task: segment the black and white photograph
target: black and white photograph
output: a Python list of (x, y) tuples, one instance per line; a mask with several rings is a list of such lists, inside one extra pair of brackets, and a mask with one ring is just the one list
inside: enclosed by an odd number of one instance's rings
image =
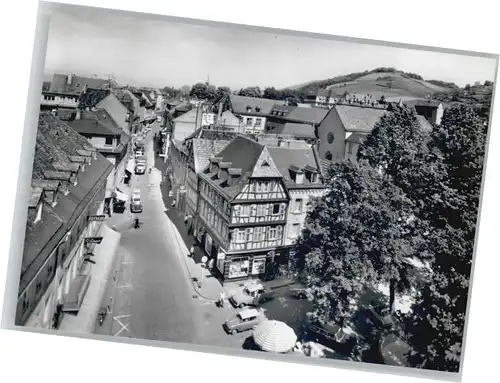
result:
[(52, 6), (39, 100), (26, 209), (14, 326), (61, 335), (92, 334), (108, 341), (125, 338), (212, 347), (211, 351), (243, 350), (246, 356), (281, 354), (299, 363), (318, 358), (450, 373), (461, 372), (473, 268), (498, 57), (477, 53), (461, 54), (294, 33), (173, 18), (72, 5)]

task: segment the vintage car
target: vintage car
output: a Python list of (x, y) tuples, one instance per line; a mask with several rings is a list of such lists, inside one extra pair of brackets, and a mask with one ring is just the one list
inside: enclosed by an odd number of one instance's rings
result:
[(263, 285), (259, 283), (249, 283), (240, 291), (232, 295), (229, 299), (230, 302), (233, 306), (242, 308), (245, 306), (256, 306), (262, 303), (274, 299), (274, 291)]
[(130, 209), (132, 213), (141, 213), (143, 209), (140, 191), (139, 189), (135, 189), (132, 194), (131, 198), (131, 202)]
[(228, 333), (233, 335), (237, 333), (246, 331), (252, 329), (266, 319), (265, 315), (263, 310), (256, 309), (252, 308), (248, 308), (237, 312), (235, 316), (227, 320), (223, 325), (224, 330)]
[(371, 305), (368, 309), (368, 314), (369, 312), (370, 319), (374, 324), (376, 326), (382, 329), (388, 329), (394, 326), (395, 322), (390, 312), (390, 308), (380, 305)]
[(300, 287), (298, 288), (294, 288), (290, 289), (290, 293), (293, 298), (300, 299), (307, 299), (311, 298), (312, 295), (307, 288), (304, 288)]
[(146, 170), (146, 163), (144, 162), (137, 162), (135, 166), (135, 174), (144, 174)]

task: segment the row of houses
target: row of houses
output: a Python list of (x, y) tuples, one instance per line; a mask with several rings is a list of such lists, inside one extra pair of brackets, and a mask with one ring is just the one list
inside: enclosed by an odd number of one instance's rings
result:
[[(179, 143), (202, 127), (215, 126), (219, 129), (224, 129), (243, 134), (251, 134), (255, 135), (270, 134), (301, 140), (315, 146), (322, 160), (330, 162), (348, 158), (355, 161), (357, 149), (366, 137), (372, 130), (375, 124), (387, 111), (391, 104), (375, 106), (363, 104), (337, 104), (330, 108), (305, 107), (288, 105), (286, 101), (281, 101), (233, 95), (226, 95), (215, 105), (202, 105), (192, 109), (172, 119), (172, 140)], [(421, 124), (428, 128), (432, 124), (439, 124), (443, 113), (443, 105), (429, 100), (413, 100), (404, 104), (415, 108)]]
[[(169, 171), (178, 206), (186, 215), (188, 223), (209, 256), (217, 260), (215, 264), (223, 280), (246, 278), (267, 272), (267, 268), (287, 263), (288, 254), (295, 249), (295, 241), (301, 231), (310, 201), (326, 192), (322, 177), (331, 162), (347, 159), (355, 162), (358, 148), (384, 114), (390, 113), (394, 104), (382, 107), (357, 104), (337, 104), (331, 108), (300, 107), (281, 101), (231, 95), (226, 95), (214, 105), (200, 105), (173, 119), (169, 156)], [(421, 108), (416, 108), (418, 121), (424, 129), (430, 129), (432, 123), (439, 124), (439, 106), (424, 101)]]
[(100, 237), (101, 220), (103, 216), (108, 176), (113, 173), (113, 164), (109, 161), (81, 135), (50, 112), (41, 111), (39, 117), (28, 206), (26, 228), (15, 325), (27, 325), (31, 327), (58, 328), (62, 314), (68, 312), (74, 313), (79, 311), (90, 283), (93, 258), (103, 256), (94, 251), (95, 244), (107, 239)]
[(107, 212), (111, 213), (113, 194), (127, 172), (127, 159), (136, 125), (153, 118), (165, 108), (163, 96), (153, 89), (136, 89), (129, 87), (121, 87), (112, 80), (55, 74), (50, 84), (45, 84), (42, 93), (29, 200), (23, 257), (16, 317), (16, 324), (47, 328), (58, 328), (64, 313), (78, 313), (92, 278), (93, 260), (107, 255), (98, 253), (108, 249), (106, 242), (112, 240), (106, 234), (103, 223)]

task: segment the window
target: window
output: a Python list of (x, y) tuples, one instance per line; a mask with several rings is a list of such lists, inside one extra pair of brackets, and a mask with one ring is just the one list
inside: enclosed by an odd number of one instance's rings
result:
[(113, 137), (105, 137), (105, 145), (112, 145), (113, 143)]
[(300, 224), (297, 223), (292, 225), (292, 229), (290, 233), (290, 238), (295, 238), (299, 236), (300, 230)]
[(262, 119), (260, 118), (256, 118), (255, 125), (255, 126), (259, 126), (260, 127), (262, 123)]
[(281, 240), (283, 235), (283, 226), (278, 226), (277, 229), (276, 239)]
[(256, 192), (258, 193), (262, 192), (262, 181), (261, 183), (260, 181), (256, 183)]
[(259, 204), (261, 205), (257, 205), (257, 209), (256, 214), (258, 217), (261, 217), (266, 215), (267, 207), (267, 205), (263, 204)]
[(246, 120), (246, 124), (247, 126), (251, 126), (252, 124), (253, 119), (251, 118), (247, 118)]
[(328, 150), (325, 154), (325, 159), (329, 161), (331, 161), (333, 157), (331, 152), (329, 151)]
[(267, 193), (269, 190), (270, 192), (269, 184), (268, 180), (267, 182), (266, 180), (263, 184), (262, 192)]
[(270, 227), (267, 232), (267, 239), (270, 240), (276, 240), (277, 238), (277, 228), (275, 227)]
[(252, 228), (246, 228), (245, 231), (245, 241), (247, 242), (252, 241)]
[(241, 209), (240, 216), (247, 217), (250, 215), (250, 205), (244, 205), (240, 207), (242, 208)]
[(354, 143), (349, 142), (348, 145), (348, 154), (352, 154), (353, 144)]
[(330, 144), (332, 144), (334, 140), (334, 136), (332, 132), (329, 132), (327, 136), (327, 142)]
[(36, 286), (36, 292), (37, 296), (41, 291), (42, 287), (42, 285), (41, 281), (37, 281)]
[(251, 205), (251, 216), (256, 216), (257, 214), (257, 205)]
[(295, 201), (294, 212), (299, 213), (303, 212), (302, 211), (303, 200), (301, 199), (296, 199)]
[(273, 204), (273, 208), (272, 213), (274, 215), (276, 215), (280, 213), (280, 204)]
[(260, 242), (264, 240), (264, 227), (256, 227), (254, 230), (254, 242)]
[(284, 214), (286, 210), (286, 205), (285, 203), (281, 203), (279, 209), (279, 214)]
[(233, 211), (234, 209), (234, 215), (235, 217), (239, 217), (240, 215), (240, 208), (242, 208), (238, 205), (239, 206), (234, 206)]
[(238, 243), (243, 243), (245, 240), (245, 232), (244, 230), (240, 230), (236, 229), (235, 228), (233, 237), (235, 238), (235, 242)]

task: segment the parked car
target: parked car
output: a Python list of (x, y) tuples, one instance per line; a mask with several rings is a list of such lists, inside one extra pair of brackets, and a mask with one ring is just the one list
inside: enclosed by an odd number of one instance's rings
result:
[(233, 306), (242, 308), (245, 306), (256, 306), (259, 304), (273, 299), (275, 294), (273, 290), (259, 283), (250, 283), (244, 287), (241, 291), (232, 295), (229, 300)]
[(373, 322), (375, 326), (385, 329), (391, 328), (394, 324), (394, 320), (392, 316), (388, 307), (380, 305), (373, 305), (368, 308), (368, 311), (370, 318)]
[(343, 329), (333, 321), (325, 324), (321, 324), (319, 323), (306, 321), (306, 323), (304, 334), (306, 338), (327, 346), (340, 353), (346, 355), (350, 355), (357, 342), (357, 338), (355, 334)]
[(135, 189), (132, 194), (131, 198), (131, 202), (130, 209), (132, 213), (141, 213), (143, 209), (141, 196), (140, 191), (139, 189)]
[(137, 162), (135, 166), (135, 174), (144, 174), (146, 170), (146, 163), (144, 162)]
[(227, 320), (223, 325), (224, 330), (228, 333), (233, 335), (237, 333), (246, 331), (252, 329), (266, 319), (264, 311), (252, 308), (248, 308), (237, 312), (235, 316)]
[(291, 296), (297, 299), (308, 299), (311, 297), (311, 293), (305, 288), (294, 288), (290, 289)]

